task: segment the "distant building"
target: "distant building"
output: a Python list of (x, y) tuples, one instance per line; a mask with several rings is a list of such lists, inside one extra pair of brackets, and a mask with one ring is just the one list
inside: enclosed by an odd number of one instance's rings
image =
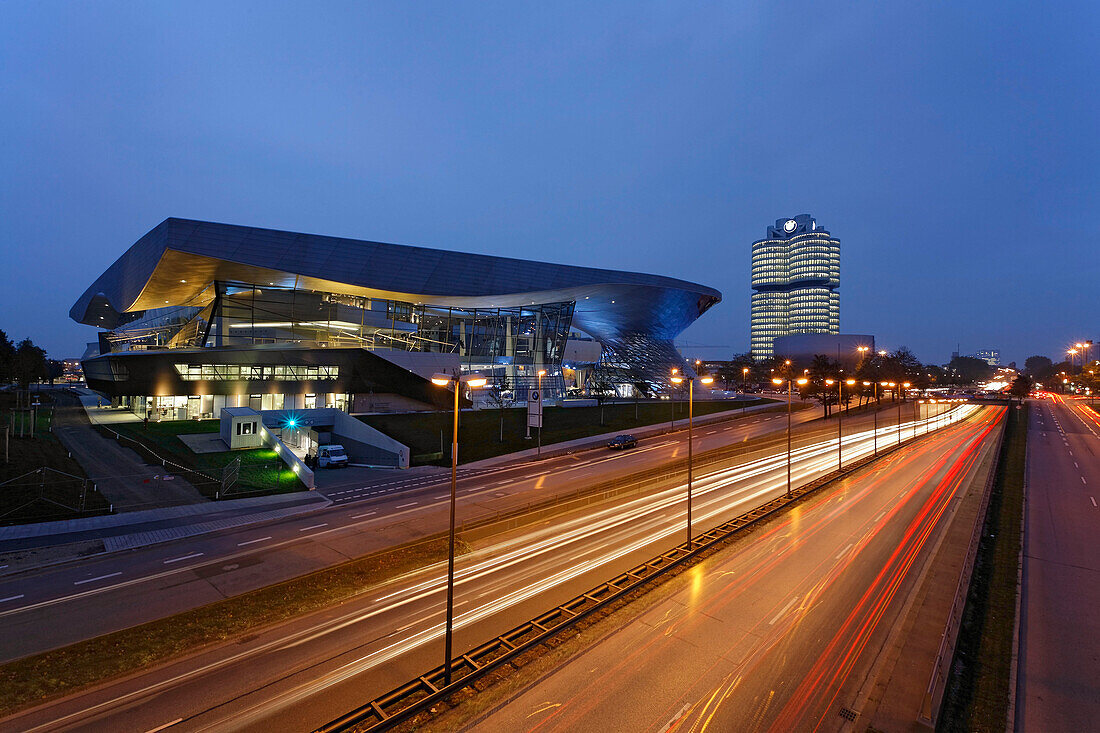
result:
[(775, 339), (792, 334), (839, 334), (839, 275), (840, 261), (839, 242), (806, 213), (788, 219), (781, 219), (767, 229), (767, 238), (753, 242), (752, 250), (750, 351), (754, 360), (762, 360), (773, 356)]
[(1000, 365), (1000, 352), (996, 349), (983, 349), (976, 352), (974, 356), (987, 362), (991, 366), (995, 367)]
[[(778, 337), (774, 343), (775, 356), (789, 360), (806, 368), (816, 355), (825, 355), (831, 360), (840, 362), (844, 369), (851, 370), (857, 368), (861, 359), (875, 354), (875, 339), (873, 335), (865, 334), (801, 334)], [(866, 347), (862, 352), (859, 347)]]
[(83, 373), (79, 359), (72, 358), (62, 360), (62, 370), (61, 381), (68, 383), (78, 383), (83, 382), (84, 378)]

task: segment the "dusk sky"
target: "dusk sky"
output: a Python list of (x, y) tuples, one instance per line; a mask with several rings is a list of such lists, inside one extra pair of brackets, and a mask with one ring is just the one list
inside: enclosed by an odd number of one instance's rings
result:
[(1099, 338), (1100, 226), (1100, 4), (1079, 3), (789, 3), (754, 3), (213, 3), (4, 2), (0, 7), (0, 241), (4, 264), (0, 325), (15, 340), (29, 336), (57, 358), (79, 355), (95, 331), (68, 319), (68, 310), (85, 288), (136, 240), (168, 215), (673, 276), (720, 289), (724, 299), (678, 339), (685, 355), (725, 358), (748, 350), (750, 244), (776, 219), (807, 212), (841, 240), (841, 329), (877, 335), (879, 346), (909, 345), (923, 361), (945, 363), (954, 349), (1000, 348), (1006, 362), (1038, 353), (1058, 358), (1072, 339)]

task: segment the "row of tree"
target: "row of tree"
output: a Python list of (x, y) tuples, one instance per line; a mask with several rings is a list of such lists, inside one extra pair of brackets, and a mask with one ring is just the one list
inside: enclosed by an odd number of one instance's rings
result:
[(25, 389), (29, 384), (43, 380), (52, 380), (61, 376), (63, 364), (58, 360), (48, 358), (46, 351), (27, 338), (17, 343), (13, 342), (4, 331), (0, 329), (0, 386), (15, 383)]
[(1070, 383), (1075, 386), (1090, 388), (1092, 394), (1096, 394), (1100, 389), (1100, 360), (1094, 359), (1082, 364), (1077, 364), (1067, 361), (1056, 363), (1046, 356), (1036, 355), (1026, 358), (1025, 363), (1024, 373), (1034, 381), (1043, 385), (1047, 389), (1058, 388)]
[[(856, 378), (861, 388), (863, 381), (879, 382), (890, 381), (897, 383), (909, 382), (913, 387), (922, 388), (941, 386), (968, 385), (988, 380), (996, 370), (983, 360), (965, 356), (955, 357), (945, 366), (922, 364), (908, 348), (902, 347), (887, 354), (870, 354), (860, 360), (855, 374), (849, 374), (845, 378)], [(749, 385), (768, 384), (774, 378), (785, 378), (793, 374), (798, 375), (809, 369), (812, 376), (835, 379), (842, 374), (839, 364), (820, 354), (808, 363), (789, 363), (778, 357), (756, 362), (747, 354), (740, 354), (713, 375), (725, 389), (737, 389)]]

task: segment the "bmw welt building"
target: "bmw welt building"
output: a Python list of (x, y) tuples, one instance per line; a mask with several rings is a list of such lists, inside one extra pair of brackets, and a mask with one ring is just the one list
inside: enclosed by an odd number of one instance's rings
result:
[(522, 401), (540, 378), (547, 397), (565, 393), (651, 395), (665, 391), (670, 368), (684, 365), (671, 340), (722, 298), (717, 290), (667, 277), (171, 218), (139, 239), (85, 291), (69, 311), (75, 321), (102, 329), (81, 360), (88, 385), (136, 412), (182, 418), (217, 416), (222, 408), (248, 406), (258, 410), (333, 407), (354, 412), (445, 408), (449, 398), (429, 381), (433, 372), (480, 372), (491, 379), (486, 395)]

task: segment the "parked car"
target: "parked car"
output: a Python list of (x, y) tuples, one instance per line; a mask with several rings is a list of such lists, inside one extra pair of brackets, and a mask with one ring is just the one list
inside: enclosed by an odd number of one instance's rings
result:
[(633, 448), (637, 446), (637, 439), (635, 436), (628, 434), (622, 434), (615, 437), (607, 443), (607, 448), (614, 450), (621, 450), (629, 448)]
[(342, 468), (348, 466), (348, 458), (343, 446), (338, 444), (314, 446), (307, 456), (307, 465), (313, 468)]

